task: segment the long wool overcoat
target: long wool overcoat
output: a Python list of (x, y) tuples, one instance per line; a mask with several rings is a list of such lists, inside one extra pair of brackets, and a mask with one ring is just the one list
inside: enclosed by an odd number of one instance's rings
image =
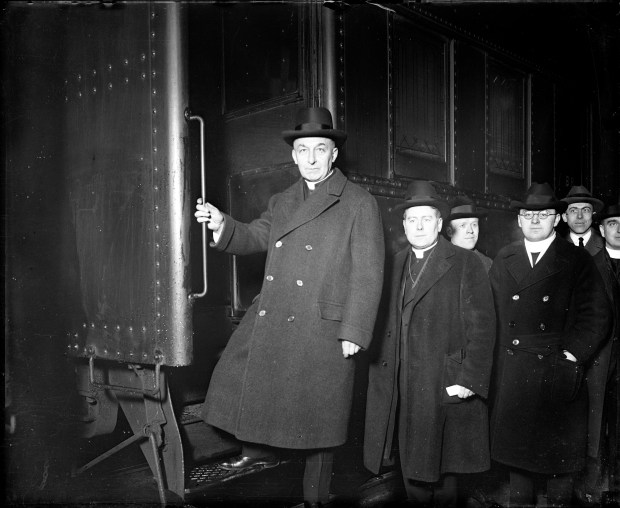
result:
[[(364, 463), (367, 468), (377, 474), (384, 459), (390, 458), (395, 428), (399, 428), (400, 457), (403, 477), (426, 482), (438, 481), (442, 473), (472, 473), (489, 469), (488, 420), (485, 399), (487, 395), (491, 372), (495, 331), (495, 316), (490, 286), (483, 264), (475, 253), (453, 245), (440, 237), (412, 300), (403, 303), (403, 283), (409, 283), (407, 269), (411, 248), (407, 248), (396, 254), (393, 261), (386, 327), (371, 349), (364, 449)], [(466, 399), (448, 396), (445, 389), (455, 383), (475, 391), (476, 396)], [(406, 381), (399, 385), (399, 365), (405, 372)], [(403, 336), (409, 353), (401, 356)]]
[[(586, 452), (588, 399), (583, 380), (584, 365), (590, 360), (607, 336), (610, 316), (610, 310), (602, 279), (590, 255), (557, 236), (539, 262), (532, 269), (523, 240), (515, 242), (500, 250), (489, 273), (495, 300), (498, 322), (498, 343), (494, 375), (494, 395), (491, 424), (492, 458), (501, 463), (535, 473), (560, 474), (578, 471), (584, 464)], [(564, 358), (564, 349), (577, 357), (577, 364)]]
[(355, 359), (344, 359), (340, 340), (347, 340), (367, 349), (370, 344), (383, 282), (384, 244), (382, 224), (376, 200), (366, 191), (350, 181), (336, 168), (334, 174), (304, 201), (303, 179), (270, 199), (267, 210), (257, 219), (246, 225), (226, 216), (224, 229), (216, 248), (238, 255), (267, 251), (263, 285), (260, 293), (231, 337), (213, 373), (204, 407), (204, 417), (206, 422), (233, 434), (242, 441), (294, 449), (307, 449), (339, 446), (346, 441), (353, 391)]

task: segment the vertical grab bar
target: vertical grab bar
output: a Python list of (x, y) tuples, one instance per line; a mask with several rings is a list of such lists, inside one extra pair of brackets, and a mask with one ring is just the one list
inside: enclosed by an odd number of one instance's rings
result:
[[(204, 120), (199, 115), (192, 115), (190, 110), (187, 107), (184, 114), (186, 121), (198, 120), (200, 124), (200, 149), (201, 171), (201, 196), (203, 204), (206, 202), (206, 190), (205, 167), (205, 157), (204, 142), (205, 138), (204, 131)], [(208, 289), (207, 274), (207, 233), (206, 222), (201, 224), (202, 228), (202, 257), (203, 279), (203, 291), (200, 293), (191, 293), (189, 296), (190, 300), (204, 297), (207, 293)]]

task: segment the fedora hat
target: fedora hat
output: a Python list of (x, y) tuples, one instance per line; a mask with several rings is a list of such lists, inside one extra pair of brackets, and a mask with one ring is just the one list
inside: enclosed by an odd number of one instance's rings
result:
[(566, 197), (561, 200), (569, 204), (586, 202), (584, 203), (590, 203), (593, 207), (593, 211), (597, 213), (601, 211), (604, 205), (602, 201), (593, 197), (586, 187), (580, 185), (578, 186), (573, 186), (570, 190)]
[(338, 148), (345, 142), (347, 135), (344, 131), (338, 130), (333, 128), (332, 115), (328, 109), (321, 107), (308, 107), (297, 110), (295, 121), (295, 127), (291, 130), (286, 130), (282, 132), (282, 137), (289, 145), (293, 146), (294, 140), (299, 138), (308, 137), (322, 137), (332, 139)]
[(557, 199), (551, 186), (547, 183), (536, 183), (534, 182), (526, 192), (522, 201), (511, 201), (510, 207), (514, 209), (538, 210), (553, 209), (558, 213), (562, 213), (567, 209), (568, 205), (566, 202)]
[(487, 216), (486, 212), (478, 210), (472, 200), (466, 196), (457, 196), (451, 204), (451, 208), (450, 213), (446, 220), (448, 222), (452, 220), (464, 218), (481, 218)]
[(442, 218), (449, 214), (450, 208), (447, 202), (441, 199), (431, 182), (427, 181), (416, 180), (410, 183), (406, 191), (404, 201), (394, 206), (394, 211), (403, 210), (413, 207), (420, 206), (431, 206), (436, 208), (440, 211)]
[(599, 222), (610, 217), (620, 217), (620, 196), (619, 198), (619, 202), (608, 206), (603, 210), (599, 213), (596, 214), (596, 220)]

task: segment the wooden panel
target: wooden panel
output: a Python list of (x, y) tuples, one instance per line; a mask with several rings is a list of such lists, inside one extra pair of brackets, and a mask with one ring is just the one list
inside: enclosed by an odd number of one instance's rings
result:
[(342, 150), (343, 162), (339, 161), (340, 165), (349, 173), (359, 173), (379, 177), (388, 175), (388, 116), (387, 93), (388, 88), (387, 45), (387, 15), (371, 6), (357, 6), (345, 13), (345, 90), (346, 104), (345, 127), (349, 137)]
[(455, 187), (485, 192), (486, 179), (485, 170), (485, 56), (483, 52), (476, 50), (465, 44), (461, 43), (456, 46), (455, 58)]
[(532, 81), (532, 172), (531, 181), (536, 182), (547, 182), (553, 186), (555, 169), (555, 133), (554, 110), (555, 102), (554, 85), (542, 77), (535, 74)]

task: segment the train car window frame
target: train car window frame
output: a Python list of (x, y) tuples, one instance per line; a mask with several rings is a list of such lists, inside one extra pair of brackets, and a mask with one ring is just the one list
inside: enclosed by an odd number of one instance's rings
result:
[(495, 174), (517, 179), (525, 179), (527, 166), (526, 153), (528, 130), (526, 126), (526, 120), (528, 108), (527, 94), (529, 89), (526, 74), (494, 58), (487, 56), (486, 86), (487, 90), (486, 106), (487, 110), (486, 133), (486, 157), (487, 173)]
[[(221, 18), (222, 28), (222, 109), (225, 119), (233, 119), (256, 112), (299, 101), (304, 97), (306, 88), (304, 72), (303, 55), (305, 10), (302, 5), (291, 4), (271, 5), (260, 10), (251, 9), (252, 4), (236, 4), (222, 10)], [(263, 70), (269, 77), (269, 69), (275, 69), (274, 51), (269, 50), (269, 46), (275, 44), (277, 33), (281, 34), (279, 47), (280, 51), (294, 49), (288, 56), (279, 54), (280, 83), (272, 79), (269, 84), (257, 79), (258, 71), (252, 75), (246, 70), (247, 80), (233, 74), (241, 69), (247, 69), (247, 62), (259, 62), (263, 56)], [(282, 24), (279, 31), (267, 29), (267, 24), (257, 20), (249, 20), (250, 11), (254, 17), (259, 13), (277, 24), (277, 14), (283, 17), (287, 15), (287, 11), (292, 18), (290, 27), (296, 26), (288, 34)], [(235, 24), (235, 29), (228, 29), (227, 16), (234, 15), (251, 23), (256, 30), (246, 30), (244, 37), (242, 23)], [(283, 80), (287, 78), (294, 84), (287, 83), (281, 89)], [(245, 62), (245, 66), (234, 64), (240, 59)], [(287, 76), (282, 75), (288, 66)], [(253, 67), (258, 70), (258, 63)], [(243, 36), (245, 40), (238, 41)], [(254, 98), (247, 95), (254, 94)]]

